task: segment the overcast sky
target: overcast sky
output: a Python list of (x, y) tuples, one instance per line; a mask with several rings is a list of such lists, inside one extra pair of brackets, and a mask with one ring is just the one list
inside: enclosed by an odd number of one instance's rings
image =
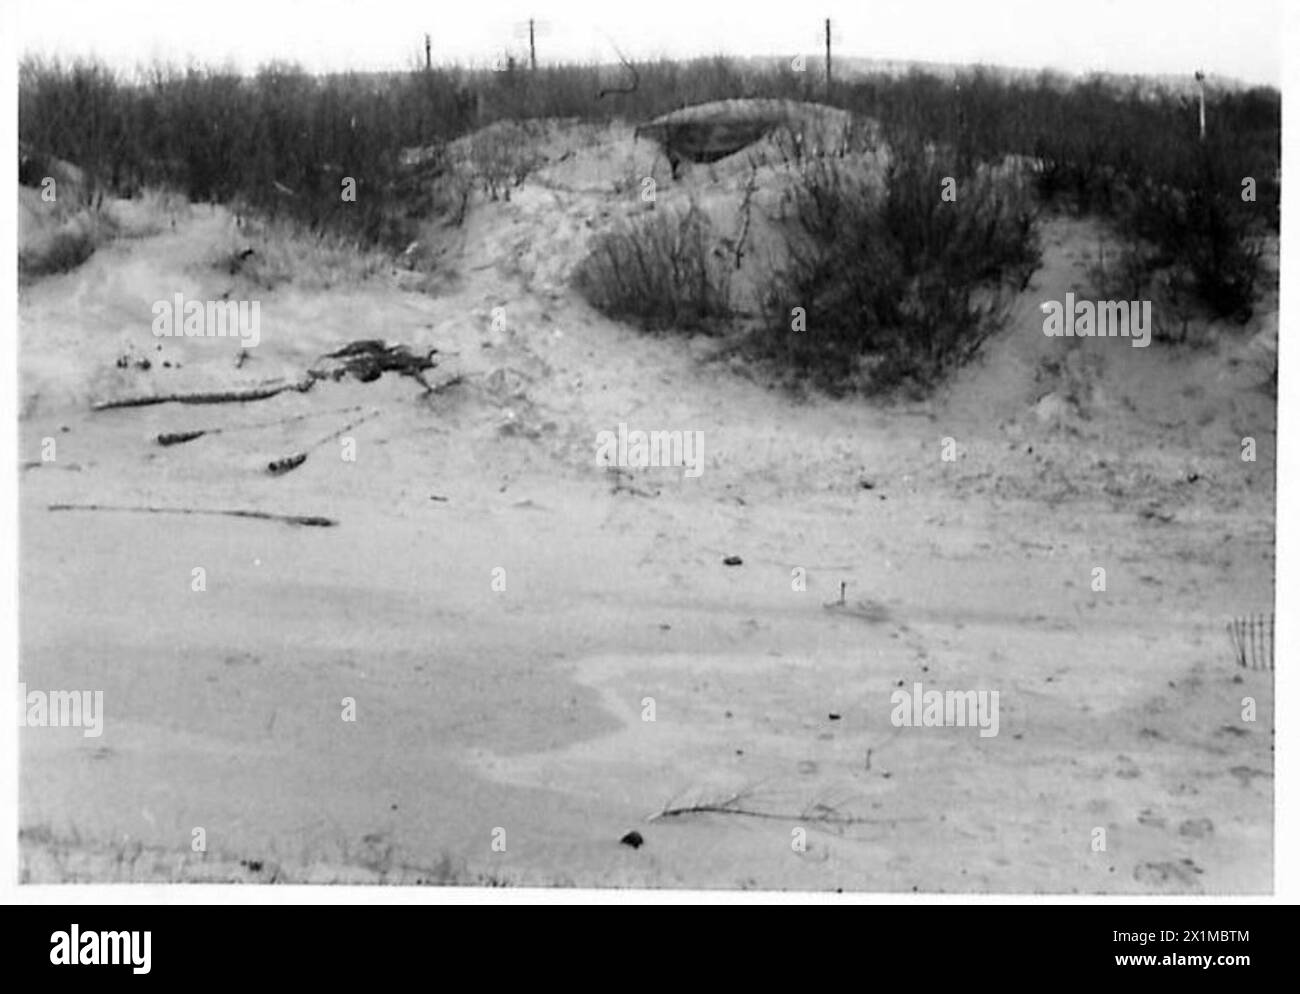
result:
[(1132, 73), (1186, 74), (1198, 68), (1254, 82), (1282, 84), (1282, 0), (822, 0), (818, 3), (716, 0), (216, 0), (199, 4), (179, 0), (18, 0), (19, 51), (61, 55), (94, 54), (123, 69), (154, 60), (235, 65), (247, 71), (270, 59), (295, 60), (311, 70), (402, 69), (423, 58), (423, 35), (432, 33), (434, 61), (489, 65), (505, 51), (526, 54), (528, 16), (537, 18), (539, 60), (613, 61), (615, 44), (631, 57), (821, 53), (823, 17), (832, 18), (835, 49), (847, 56)]

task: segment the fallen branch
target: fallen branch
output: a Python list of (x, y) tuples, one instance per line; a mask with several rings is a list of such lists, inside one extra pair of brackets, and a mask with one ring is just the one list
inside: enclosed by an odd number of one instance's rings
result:
[(239, 403), (267, 399), (289, 390), (304, 392), (310, 389), (315, 380), (312, 376), (303, 380), (274, 386), (257, 387), (239, 390), (182, 394), (161, 394), (142, 397), (130, 397), (101, 402), (93, 405), (92, 410), (99, 411), (120, 408), (136, 407), (167, 403), (200, 404)]
[(297, 452), (285, 457), (274, 460), (268, 464), (267, 471), (272, 475), (281, 475), (290, 471), (303, 464), (309, 455), (305, 452)]
[(351, 413), (362, 409), (360, 405), (320, 412), (310, 412), (283, 418), (246, 425), (185, 430), (177, 432), (161, 433), (155, 438), (156, 443), (162, 446), (168, 446), (185, 443), (204, 436), (254, 430), (285, 425), (299, 421), (338, 414)]
[(757, 165), (751, 161), (751, 167), (744, 191), (740, 212), (743, 219), (742, 226), (734, 247), (734, 259), (735, 269), (741, 269), (744, 255), (744, 249), (751, 225), (752, 199), (757, 187)]
[(369, 382), (379, 379), (384, 372), (391, 371), (414, 378), (428, 390), (432, 389), (422, 374), (438, 366), (433, 357), (439, 350), (430, 347), (424, 355), (415, 354), (405, 345), (388, 345), (382, 338), (353, 341), (333, 352), (325, 354), (307, 373), (312, 378), (338, 380), (349, 374), (361, 382)]
[(821, 815), (811, 815), (804, 813), (785, 813), (765, 812), (735, 807), (717, 806), (703, 804), (674, 809), (666, 809), (652, 816), (649, 821), (695, 813), (707, 813), (730, 814), (763, 819), (841, 825), (848, 826), (866, 824), (887, 824), (907, 822), (916, 823), (926, 821), (924, 817), (892, 817), (870, 818), (853, 816)]
[[(115, 399), (94, 404), (91, 409), (95, 411), (170, 403), (199, 404), (240, 403), (268, 399), (290, 390), (307, 393), (317, 380), (327, 379), (337, 381), (350, 374), (363, 383), (378, 379), (384, 372), (392, 371), (416, 379), (428, 394), (460, 381), (457, 375), (435, 388), (424, 377), (425, 372), (438, 366), (433, 357), (439, 350), (430, 347), (424, 355), (417, 355), (404, 345), (388, 345), (382, 340), (356, 340), (327, 354), (298, 381), (235, 390), (178, 394), (163, 394)], [(163, 445), (182, 443), (198, 436), (181, 437), (167, 436), (168, 440), (158, 442)]]
[(177, 444), (183, 444), (209, 433), (205, 430), (187, 430), (187, 431), (168, 433), (161, 433), (155, 438), (156, 443), (162, 446), (169, 446)]
[(57, 503), (48, 505), (49, 511), (90, 511), (196, 515), (214, 515), (283, 522), (289, 524), (316, 527), (332, 527), (338, 524), (336, 520), (320, 516), (283, 514), (243, 509), (224, 509), (146, 506)]
[(269, 473), (273, 475), (281, 475), (295, 469), (306, 461), (310, 452), (382, 413), (379, 409), (374, 409), (364, 416), (349, 423), (320, 439), (306, 448), (270, 462), (267, 468)]
[(927, 821), (925, 817), (891, 817), (871, 818), (840, 814), (833, 808), (820, 803), (814, 804), (800, 813), (767, 812), (740, 806), (742, 801), (752, 794), (748, 791), (742, 791), (720, 801), (709, 801), (675, 807), (668, 806), (646, 820), (652, 822), (660, 819), (700, 813), (727, 814), (764, 819), (850, 826), (864, 824), (882, 824)]

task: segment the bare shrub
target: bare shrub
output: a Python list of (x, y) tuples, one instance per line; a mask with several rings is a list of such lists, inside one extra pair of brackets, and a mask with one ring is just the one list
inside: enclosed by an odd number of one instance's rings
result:
[(715, 252), (716, 241), (710, 220), (693, 202), (686, 212), (656, 211), (644, 221), (598, 236), (590, 252), (575, 273), (575, 283), (589, 302), (604, 314), (619, 320), (626, 320), (648, 330), (715, 331), (731, 316), (729, 271), (724, 259)]
[(470, 162), (473, 177), (481, 183), (483, 191), (493, 201), (501, 199), (510, 200), (510, 188), (520, 186), (541, 161), (534, 148), (536, 141), (536, 130), (511, 122), (500, 122), (474, 134), (470, 140)]

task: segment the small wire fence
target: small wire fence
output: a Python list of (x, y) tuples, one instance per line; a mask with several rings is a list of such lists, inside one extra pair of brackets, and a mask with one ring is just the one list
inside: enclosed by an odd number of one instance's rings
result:
[(1226, 624), (1237, 663), (1242, 668), (1274, 670), (1274, 614), (1253, 614), (1235, 618)]

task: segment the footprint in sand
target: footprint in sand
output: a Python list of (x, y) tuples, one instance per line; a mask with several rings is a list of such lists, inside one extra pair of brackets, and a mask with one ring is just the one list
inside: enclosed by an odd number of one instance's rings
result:
[(1134, 879), (1140, 883), (1163, 887), (1174, 890), (1199, 889), (1198, 875), (1205, 872), (1190, 859), (1186, 858), (1178, 861), (1145, 862), (1138, 865), (1134, 872)]
[(1145, 809), (1139, 813), (1137, 819), (1140, 824), (1150, 827), (1160, 828), (1164, 828), (1166, 824), (1166, 819), (1162, 816), (1157, 815), (1149, 809)]
[(1180, 825), (1178, 831), (1181, 836), (1197, 839), (1203, 839), (1213, 834), (1214, 828), (1212, 820), (1206, 817), (1184, 820)]
[(838, 615), (857, 618), (872, 623), (883, 623), (891, 620), (891, 614), (886, 606), (876, 601), (866, 599), (853, 602), (844, 602), (836, 601), (823, 604), (823, 608)]
[(1121, 779), (1135, 779), (1141, 776), (1141, 771), (1130, 757), (1122, 754), (1117, 757), (1117, 762), (1119, 766), (1114, 775)]
[(1271, 778), (1272, 774), (1266, 771), (1244, 766), (1232, 767), (1228, 772), (1238, 779), (1242, 787), (1251, 787), (1254, 777), (1266, 777)]

